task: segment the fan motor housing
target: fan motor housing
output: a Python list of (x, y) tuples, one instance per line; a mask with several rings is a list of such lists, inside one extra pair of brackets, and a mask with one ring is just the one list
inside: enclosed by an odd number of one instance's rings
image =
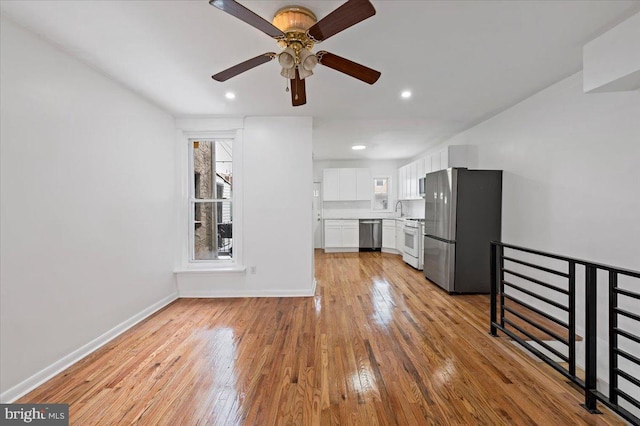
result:
[(283, 48), (291, 47), (297, 54), (303, 49), (312, 49), (314, 43), (307, 34), (307, 30), (317, 22), (316, 16), (307, 8), (300, 6), (288, 6), (279, 10), (275, 15), (272, 22), (274, 26), (281, 30), (286, 36), (282, 39), (278, 40), (279, 45)]

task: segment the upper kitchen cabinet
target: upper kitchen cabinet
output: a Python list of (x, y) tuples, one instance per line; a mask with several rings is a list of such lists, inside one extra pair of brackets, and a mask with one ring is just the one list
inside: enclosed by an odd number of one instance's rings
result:
[(352, 168), (327, 168), (323, 170), (323, 185), (324, 201), (352, 201), (356, 200), (371, 201), (372, 185), (371, 173), (369, 169)]
[(323, 174), (323, 199), (326, 201), (340, 201), (340, 169), (335, 168), (333, 169), (324, 169)]
[(454, 167), (467, 167), (467, 147), (464, 145), (451, 145), (399, 168), (398, 172), (399, 184), (399, 200), (411, 200), (420, 199), (418, 180), (423, 177), (428, 173)]
[(370, 169), (366, 168), (360, 168), (356, 170), (356, 200), (371, 200), (372, 196), (373, 183), (371, 175)]

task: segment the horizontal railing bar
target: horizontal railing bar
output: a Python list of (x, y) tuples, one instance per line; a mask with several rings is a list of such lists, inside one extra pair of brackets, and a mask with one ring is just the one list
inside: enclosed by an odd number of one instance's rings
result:
[(638, 278), (640, 278), (640, 272), (630, 270), (609, 265), (596, 263), (583, 260), (540, 251), (495, 241), (491, 241), (491, 244), (520, 251), (569, 262), (570, 261), (586, 266), (592, 266), (596, 268), (615, 272), (620, 274)]
[(516, 285), (505, 280), (503, 280), (503, 283), (517, 290), (536, 298), (541, 301), (565, 311), (569, 311), (568, 307), (561, 304), (538, 294), (532, 291), (525, 289), (520, 286)]
[(555, 333), (543, 326), (534, 322), (534, 321), (519, 313), (513, 310), (506, 306), (505, 305), (504, 309), (509, 312), (523, 320), (547, 334), (552, 337), (568, 346), (569, 346), (569, 341)]
[(568, 291), (563, 289), (544, 282), (517, 272), (512, 271), (506, 268), (503, 268), (502, 271), (524, 279), (552, 290), (560, 292), (567, 295), (570, 293)]
[(536, 313), (565, 328), (569, 328), (566, 323), (538, 309), (507, 294), (503, 294), (504, 297), (530, 310)]
[(640, 365), (640, 358), (637, 357), (617, 347), (613, 348), (613, 350), (619, 355), (635, 363), (635, 364)]
[(640, 380), (632, 376), (619, 368), (616, 368), (615, 371), (619, 376), (625, 379), (635, 385), (639, 387), (640, 387)]
[(534, 336), (511, 321), (505, 317), (504, 322), (513, 327), (521, 333), (525, 335), (543, 347), (547, 350), (563, 360), (563, 361), (568, 362), (569, 358), (554, 348), (550, 346), (543, 341)]
[(630, 290), (623, 289), (619, 287), (614, 287), (614, 289), (613, 289), (615, 292), (625, 296), (631, 297), (636, 299), (640, 299), (640, 294), (629, 291)]
[(597, 398), (601, 402), (610, 409), (618, 414), (623, 418), (631, 423), (636, 425), (640, 424), (640, 418), (636, 417), (636, 416), (625, 409), (616, 404), (614, 404), (609, 400), (607, 396), (603, 394), (598, 391), (592, 392)]
[(628, 332), (619, 328), (615, 328), (613, 329), (617, 332), (616, 333), (635, 342), (640, 344), (640, 337), (639, 337)]
[(577, 377), (572, 375), (564, 368), (540, 351), (532, 346), (512, 332), (508, 330), (496, 323), (491, 324), (504, 333), (550, 366), (565, 377), (582, 389), (585, 389), (585, 383)]
[(503, 259), (527, 266), (533, 268), (557, 275), (567, 278), (569, 278), (569, 274), (563, 272), (548, 268), (521, 260), (506, 256), (503, 256)]
[(615, 312), (619, 314), (635, 320), (638, 321), (640, 321), (640, 315), (635, 314), (619, 308), (614, 308)]
[(616, 389), (617, 391), (618, 396), (621, 397), (633, 405), (637, 408), (640, 409), (640, 401), (632, 397), (623, 391), (619, 390), (621, 389)]

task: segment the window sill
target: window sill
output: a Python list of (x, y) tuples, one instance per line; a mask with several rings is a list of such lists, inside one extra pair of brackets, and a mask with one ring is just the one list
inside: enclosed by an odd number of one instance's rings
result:
[(200, 274), (204, 273), (209, 274), (214, 274), (218, 273), (223, 274), (246, 274), (246, 267), (241, 265), (237, 265), (231, 266), (227, 265), (223, 266), (214, 266), (208, 265), (205, 267), (183, 267), (174, 269), (174, 273), (179, 274)]

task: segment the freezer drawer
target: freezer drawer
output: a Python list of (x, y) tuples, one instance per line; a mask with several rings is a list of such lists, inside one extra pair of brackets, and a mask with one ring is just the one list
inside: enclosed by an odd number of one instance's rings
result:
[(442, 241), (428, 236), (424, 236), (424, 276), (428, 279), (449, 292), (454, 292), (454, 283), (455, 243)]

